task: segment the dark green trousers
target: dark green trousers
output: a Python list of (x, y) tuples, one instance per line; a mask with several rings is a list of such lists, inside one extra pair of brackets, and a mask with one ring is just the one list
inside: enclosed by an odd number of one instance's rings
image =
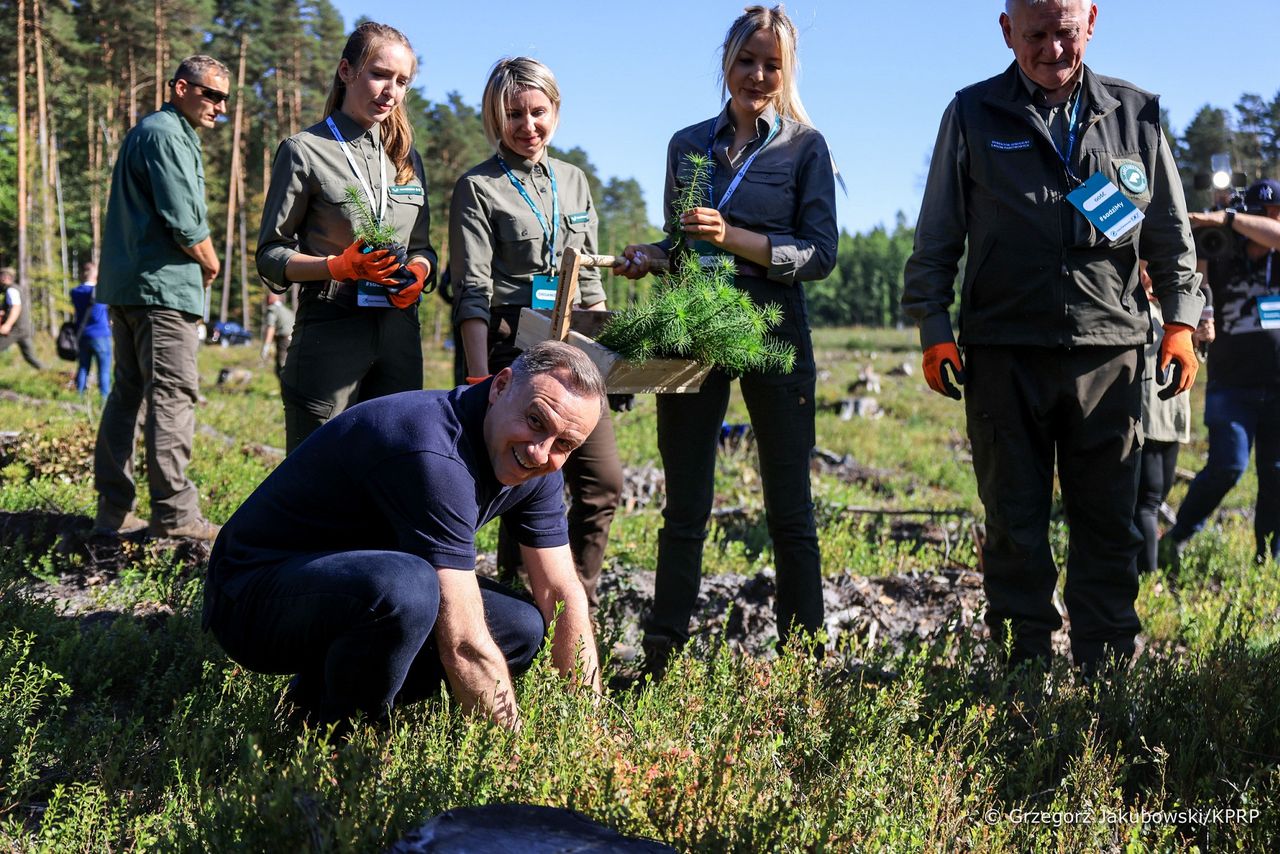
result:
[(314, 289), (304, 287), (280, 382), (285, 414), (287, 452), (292, 452), (302, 441), (324, 423), (357, 403), (402, 391), (419, 390), (423, 388), (423, 358), (416, 305), (405, 309), (346, 306), (320, 299)]
[(1139, 585), (1135, 560), (1143, 539), (1133, 523), (1140, 449), (1139, 431), (1143, 368), (1141, 348), (1113, 347), (1046, 348), (969, 346), (966, 351), (965, 404), (976, 477), (986, 512), (986, 538), (982, 559), (988, 606), (986, 619), (997, 641), (1003, 642), (1007, 620), (1012, 629), (1013, 662), (1050, 659), (1050, 634), (1063, 624), (1051, 598), (1058, 578), (1049, 540), (1055, 462), (1070, 534), (1064, 598), (1071, 624), (1071, 647), (1076, 664), (1090, 668), (1110, 656), (1131, 657), (1140, 623), (1134, 605)]

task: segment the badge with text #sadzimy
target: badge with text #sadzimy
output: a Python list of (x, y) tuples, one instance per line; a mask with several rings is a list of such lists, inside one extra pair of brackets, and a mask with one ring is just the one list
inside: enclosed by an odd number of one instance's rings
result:
[(1257, 302), (1261, 327), (1265, 330), (1280, 330), (1280, 295), (1259, 296)]
[(1102, 173), (1095, 173), (1079, 187), (1067, 195), (1068, 201), (1111, 241), (1115, 241), (1137, 226), (1145, 216), (1129, 198), (1122, 193), (1117, 186)]
[(535, 309), (553, 309), (558, 289), (558, 276), (535, 275), (531, 282), (532, 292), (531, 306)]
[(377, 307), (382, 308), (391, 306), (386, 288), (376, 283), (365, 280), (357, 280), (357, 307)]

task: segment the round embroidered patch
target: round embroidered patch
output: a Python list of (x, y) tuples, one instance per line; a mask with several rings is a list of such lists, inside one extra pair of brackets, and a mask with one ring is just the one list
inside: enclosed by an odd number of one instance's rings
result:
[(1148, 188), (1148, 180), (1141, 166), (1133, 163), (1123, 163), (1118, 170), (1118, 177), (1126, 189), (1133, 193), (1145, 193)]

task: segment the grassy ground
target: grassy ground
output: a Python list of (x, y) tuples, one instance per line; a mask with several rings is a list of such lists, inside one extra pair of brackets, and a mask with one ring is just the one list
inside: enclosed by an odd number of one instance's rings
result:
[[(788, 654), (769, 662), (737, 657), (725, 649), (680, 659), (662, 684), (610, 695), (601, 706), (564, 692), (546, 660), (518, 685), (527, 726), (517, 735), (463, 716), (445, 699), (401, 710), (386, 730), (360, 726), (346, 744), (294, 728), (278, 707), (283, 680), (243, 672), (199, 629), (200, 567), (161, 551), (144, 552), (125, 571), (86, 588), (92, 605), (124, 616), (89, 620), (31, 595), (32, 582), (82, 571), (76, 554), (34, 553), (21, 542), (0, 542), (0, 849), (24, 851), (113, 850), (379, 850), (444, 808), (508, 800), (570, 807), (626, 832), (659, 838), (683, 850), (1266, 850), (1280, 834), (1280, 585), (1274, 565), (1255, 567), (1249, 510), (1256, 487), (1251, 473), (1229, 497), (1214, 525), (1191, 544), (1179, 576), (1155, 575), (1141, 586), (1145, 650), (1124, 682), (1091, 690), (1060, 662), (1048, 698), (1035, 707), (1013, 699), (967, 632), (897, 653), (857, 638), (838, 638), (841, 654), (820, 665)], [(926, 391), (909, 331), (831, 330), (817, 334), (821, 402), (837, 402), (862, 368), (872, 365), (882, 378), (882, 419), (844, 421), (825, 408), (818, 418), (818, 444), (878, 471), (857, 484), (817, 476), (826, 572), (872, 574), (936, 570), (937, 552), (891, 547), (841, 507), (954, 508), (979, 514), (959, 405)], [(80, 403), (61, 369), (35, 374), (11, 351), (0, 355), (0, 430), (25, 432), (0, 474), (0, 509), (93, 514), (91, 450), (99, 406)], [(200, 355), (204, 393), (192, 471), (210, 518), (223, 522), (269, 470), (284, 439), (275, 381), (252, 348), (206, 348)], [(612, 572), (652, 568), (659, 515), (651, 506), (621, 516), (615, 527)], [(652, 397), (617, 421), (619, 444), (628, 465), (656, 459)], [(759, 511), (760, 500), (749, 455), (721, 465), (718, 489), (726, 502)], [(708, 550), (707, 571), (743, 571), (771, 563), (770, 551), (729, 543)], [(897, 679), (868, 681), (838, 667), (848, 657), (897, 674)], [(225, 390), (213, 384), (220, 367), (253, 368), (249, 385)], [(428, 385), (444, 386), (451, 357), (439, 352), (427, 360)], [(1195, 471), (1205, 458), (1202, 430), (1180, 462)], [(1053, 530), (1057, 555), (1065, 552), (1065, 522)], [(917, 369), (911, 378), (890, 373), (903, 362)], [(973, 564), (972, 548), (961, 548), (952, 559)], [(747, 420), (736, 398), (728, 420)]]

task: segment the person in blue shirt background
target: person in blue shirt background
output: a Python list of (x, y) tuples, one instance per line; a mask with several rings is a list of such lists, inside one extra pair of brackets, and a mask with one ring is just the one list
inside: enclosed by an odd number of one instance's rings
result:
[(103, 401), (109, 395), (111, 380), (112, 339), (107, 306), (97, 302), (94, 297), (97, 279), (97, 264), (92, 261), (82, 263), (82, 283), (69, 292), (75, 312), (74, 321), (80, 331), (78, 366), (76, 374), (76, 390), (82, 396), (86, 393), (91, 366), (96, 360), (99, 390)]

